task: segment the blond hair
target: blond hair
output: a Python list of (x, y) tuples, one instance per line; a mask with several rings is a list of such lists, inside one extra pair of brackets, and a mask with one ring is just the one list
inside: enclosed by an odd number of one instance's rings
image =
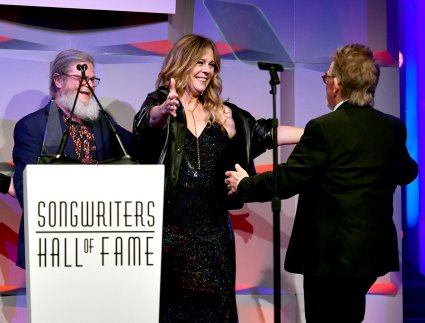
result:
[(374, 94), (379, 78), (379, 67), (373, 56), (373, 52), (367, 47), (361, 44), (349, 44), (337, 50), (333, 58), (333, 62), (332, 75), (338, 79), (340, 83), (340, 91), (342, 99), (349, 99), (351, 103), (362, 106), (367, 104), (372, 105), (374, 104)]
[(199, 35), (191, 34), (187, 34), (180, 38), (174, 45), (166, 57), (156, 82), (156, 87), (163, 86), (168, 87), (170, 78), (174, 78), (176, 82), (176, 92), (180, 97), (189, 85), (190, 79), (190, 74), (193, 68), (202, 57), (207, 49), (211, 49), (213, 53), (213, 58), (215, 63), (213, 75), (209, 84), (205, 90), (199, 98), (205, 109), (210, 115), (209, 122), (223, 124), (222, 116), (223, 102), (221, 98), (222, 82), (219, 75), (221, 64), (219, 53), (215, 43), (210, 39)]

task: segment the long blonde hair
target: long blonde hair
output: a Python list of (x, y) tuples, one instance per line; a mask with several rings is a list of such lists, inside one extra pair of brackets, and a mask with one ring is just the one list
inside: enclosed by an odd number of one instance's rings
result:
[(209, 84), (198, 100), (203, 104), (205, 110), (210, 114), (209, 123), (217, 123), (223, 126), (223, 102), (221, 98), (222, 82), (219, 74), (221, 66), (220, 58), (217, 47), (211, 39), (195, 34), (187, 34), (180, 38), (174, 45), (166, 57), (156, 82), (156, 87), (163, 86), (168, 87), (170, 78), (174, 78), (176, 82), (176, 91), (180, 98), (188, 86), (190, 81), (190, 74), (193, 68), (202, 57), (207, 49), (211, 49), (213, 53), (213, 58), (215, 63), (213, 76)]

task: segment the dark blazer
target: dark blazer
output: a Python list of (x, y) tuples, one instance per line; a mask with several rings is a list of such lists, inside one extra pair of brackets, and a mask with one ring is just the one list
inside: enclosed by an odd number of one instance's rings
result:
[[(49, 114), (50, 107), (50, 103), (45, 107), (26, 116), (17, 122), (14, 131), (14, 137), (13, 160), (15, 165), (14, 184), (18, 200), (22, 208), (24, 207), (23, 198), (23, 172), (27, 164), (36, 164), (41, 154), (45, 132)], [(123, 155), (119, 147), (118, 142), (109, 126), (105, 117), (100, 112), (99, 119), (93, 122), (93, 128), (96, 144), (98, 161), (100, 162), (114, 158), (118, 158)], [(128, 152), (132, 153), (132, 133), (113, 122), (116, 130)], [(23, 216), (22, 217), (19, 231), (18, 250), (18, 258), (17, 262), (18, 266), (23, 267), (25, 263), (24, 244)], [(69, 137), (65, 147), (65, 155), (72, 159), (77, 159), (72, 141)], [(65, 130), (65, 124), (61, 114), (58, 114), (62, 132)]]
[[(279, 197), (287, 198), (299, 193), (297, 211), (285, 261), (285, 269), (290, 272), (313, 275), (381, 276), (390, 271), (399, 271), (399, 261), (396, 230), (393, 220), (393, 194), (397, 185), (406, 185), (416, 178), (418, 171), (417, 163), (411, 158), (405, 145), (407, 136), (405, 124), (393, 116), (385, 114), (369, 106), (353, 106), (346, 102), (335, 111), (310, 121), (307, 125), (299, 144), (295, 147), (287, 162), (278, 166)], [(238, 190), (248, 200), (263, 201), (270, 200), (273, 195), (273, 177), (271, 172), (244, 179), (239, 183)]]

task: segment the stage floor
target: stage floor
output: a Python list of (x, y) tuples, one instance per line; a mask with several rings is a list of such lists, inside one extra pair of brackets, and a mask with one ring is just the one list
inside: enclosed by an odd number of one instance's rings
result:
[[(273, 311), (272, 296), (258, 298), (259, 295), (238, 295), (238, 307), (240, 323), (273, 323)], [(21, 290), (10, 294), (1, 294), (0, 299), (0, 323), (28, 323), (27, 308), (27, 304), (25, 290)], [(382, 296), (372, 295), (367, 295), (367, 311), (364, 323), (374, 323), (378, 322), (387, 323), (400, 322), (401, 312), (395, 313), (393, 308), (387, 302), (383, 302)], [(282, 298), (282, 322), (287, 323), (299, 323), (306, 322), (302, 319), (288, 319), (288, 317), (298, 317), (292, 313), (290, 304), (293, 301), (289, 301)], [(414, 321), (417, 322), (424, 322), (422, 321)]]

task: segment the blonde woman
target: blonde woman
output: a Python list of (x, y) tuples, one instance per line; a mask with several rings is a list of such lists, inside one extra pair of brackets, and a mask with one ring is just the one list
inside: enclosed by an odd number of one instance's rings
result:
[[(189, 34), (177, 41), (166, 58), (157, 81), (158, 90), (149, 94), (135, 118), (133, 132), (140, 140), (142, 161), (152, 163), (160, 162), (165, 165), (165, 192), (160, 316), (160, 322), (238, 322), (235, 295), (235, 255), (233, 231), (227, 209), (238, 201), (228, 201), (224, 177), (225, 170), (236, 162), (246, 167), (252, 175), (254, 171), (253, 159), (272, 146), (272, 131), (271, 120), (256, 120), (247, 112), (221, 99), (220, 58), (214, 42), (202, 36)], [(281, 125), (278, 130), (278, 144), (292, 144), (299, 142), (303, 129)]]

